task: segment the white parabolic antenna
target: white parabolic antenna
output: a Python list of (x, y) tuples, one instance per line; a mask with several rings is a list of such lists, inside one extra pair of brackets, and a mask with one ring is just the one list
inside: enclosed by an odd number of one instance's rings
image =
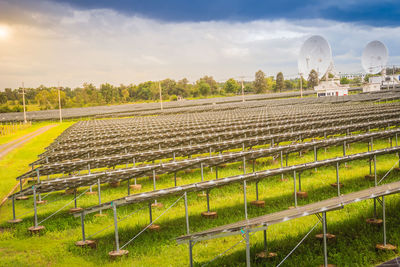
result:
[(368, 43), (366, 47), (364, 49), (362, 54), (362, 58), (361, 60), (363, 69), (369, 74), (376, 74), (380, 72), (386, 65), (388, 60), (388, 51), (386, 47), (382, 42), (376, 40)]
[(332, 63), (332, 55), (331, 48), (329, 44), (326, 39), (318, 35), (314, 35), (307, 39), (303, 44), (301, 48), (298, 60), (298, 65), (299, 73), (302, 75), (308, 76), (312, 69), (318, 72), (319, 79), (323, 77)]

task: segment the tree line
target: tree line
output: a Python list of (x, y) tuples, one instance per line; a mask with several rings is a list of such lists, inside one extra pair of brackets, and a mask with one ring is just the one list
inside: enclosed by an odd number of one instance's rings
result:
[[(188, 79), (184, 78), (178, 81), (171, 79), (165, 79), (161, 81), (149, 81), (137, 84), (123, 85), (116, 86), (106, 83), (101, 85), (97, 88), (92, 84), (84, 82), (83, 86), (72, 89), (67, 87), (60, 87), (60, 94), (62, 108), (95, 106), (99, 105), (118, 104), (137, 102), (144, 102), (159, 101), (159, 85), (162, 89), (162, 96), (163, 100), (175, 101), (179, 99), (188, 99), (221, 96), (230, 96), (242, 93), (242, 88), (241, 81), (233, 78), (228, 79), (226, 82), (218, 82), (211, 76), (205, 76), (190, 84)], [(266, 76), (264, 72), (260, 70), (255, 73), (255, 77), (254, 81), (243, 81), (243, 89), (245, 94), (257, 94), (288, 91), (291, 90), (299, 90), (300, 86), (300, 79), (285, 79), (281, 71), (275, 76)], [(24, 88), (26, 102), (28, 111), (33, 104), (42, 110), (58, 108), (58, 88), (54, 87), (46, 87), (42, 85), (36, 88)], [(23, 108), (22, 88), (13, 89), (7, 88), (2, 92), (0, 92), (0, 112), (21, 112)], [(303, 88), (308, 88), (314, 86), (315, 82), (303, 78), (302, 83)]]

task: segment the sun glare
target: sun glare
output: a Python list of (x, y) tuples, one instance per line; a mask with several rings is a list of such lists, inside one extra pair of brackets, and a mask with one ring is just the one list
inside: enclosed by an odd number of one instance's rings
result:
[(3, 40), (7, 39), (8, 38), (10, 33), (8, 28), (4, 26), (0, 26), (0, 39)]

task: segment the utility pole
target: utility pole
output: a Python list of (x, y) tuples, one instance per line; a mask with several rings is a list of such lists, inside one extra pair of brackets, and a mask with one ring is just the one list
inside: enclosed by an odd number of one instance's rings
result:
[(245, 102), (244, 91), (243, 76), (241, 81), (242, 95), (242, 102)]
[(62, 118), (61, 105), (60, 90), (59, 81), (58, 83), (58, 93), (59, 109), (59, 113), (60, 123), (62, 123)]
[(241, 79), (241, 83), (242, 97), (242, 102), (245, 102), (244, 89), (244, 80), (245, 76), (238, 76), (240, 77), (237, 77)]
[(300, 72), (300, 90), (301, 98), (303, 97), (303, 93), (302, 90), (303, 92), (302, 83), (302, 78), (303, 80), (302, 75)]
[(159, 88), (160, 98), (160, 102), (161, 110), (163, 110), (162, 96), (161, 83), (160, 81), (159, 84)]
[(393, 87), (393, 91), (395, 88), (395, 66), (393, 65), (392, 73), (393, 77), (392, 75)]
[(22, 83), (22, 88), (23, 104), (24, 120), (24, 124), (28, 123), (27, 122), (26, 117), (26, 113), (25, 98), (24, 83), (23, 81)]

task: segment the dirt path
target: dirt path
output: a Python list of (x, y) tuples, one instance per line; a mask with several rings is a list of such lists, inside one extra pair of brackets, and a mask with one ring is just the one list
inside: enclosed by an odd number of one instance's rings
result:
[[(39, 135), (56, 126), (56, 124), (52, 125), (49, 125), (42, 127), (35, 131), (25, 135), (19, 138), (2, 145), (0, 145), (0, 160), (13, 150), (23, 145), (27, 142), (31, 140), (33, 138)], [(8, 196), (12, 194), (17, 188), (18, 188), (19, 184), (18, 182), (7, 195), (2, 199), (0, 199), (0, 208), (7, 200)], [(26, 181), (27, 180), (24, 180), (24, 185)]]
[(2, 145), (0, 145), (0, 159), (1, 159), (13, 150), (21, 146), (33, 138), (56, 126), (56, 124), (52, 125), (49, 125), (42, 127), (35, 131), (25, 135), (19, 138)]

